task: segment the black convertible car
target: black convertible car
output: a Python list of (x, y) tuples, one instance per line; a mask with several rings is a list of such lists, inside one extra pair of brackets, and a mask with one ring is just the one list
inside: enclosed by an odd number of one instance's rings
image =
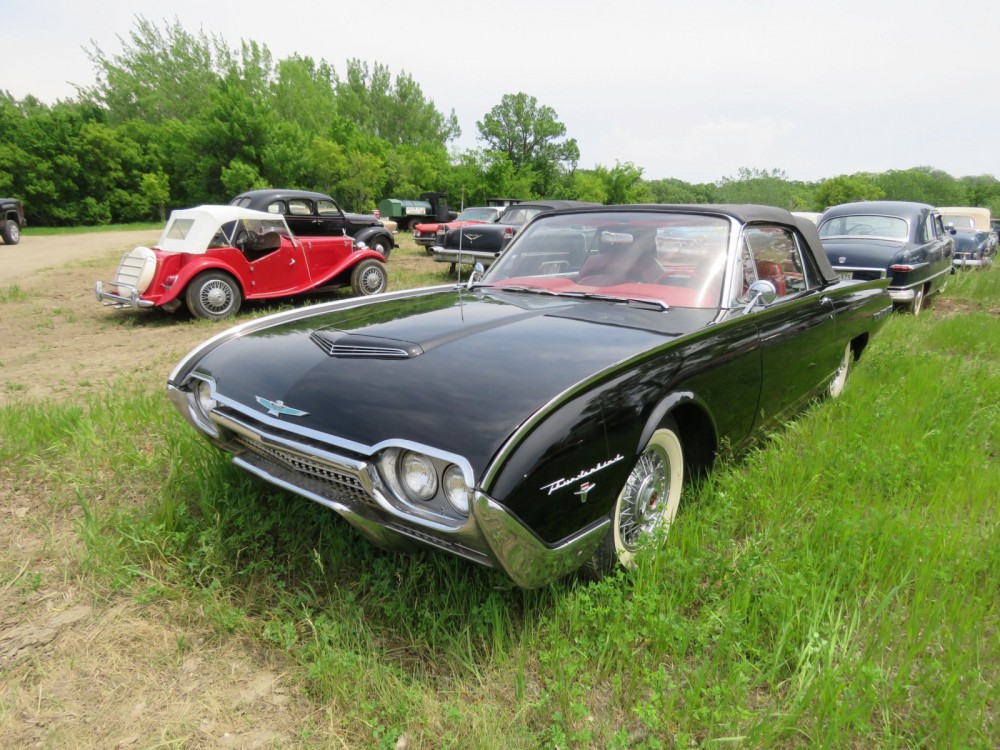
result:
[(890, 278), (889, 293), (898, 307), (907, 309), (916, 316), (921, 312), (927, 297), (943, 289), (952, 270), (955, 241), (945, 227), (940, 212), (932, 206), (922, 203), (898, 201), (866, 201), (839, 205), (825, 210), (819, 221), (819, 234), (830, 262), (841, 278), (854, 279)]
[(849, 371), (892, 306), (885, 280), (841, 281), (829, 265), (812, 222), (768, 206), (624, 206), (551, 210), (531, 220), (485, 275), (475, 272), (468, 283), (390, 293), (364, 301), (352, 299), (290, 311), (245, 323), (207, 341), (184, 358), (169, 376), (168, 392), (181, 414), (243, 469), (334, 510), (376, 545), (394, 548), (427, 545), (504, 571), (520, 586), (534, 587), (580, 568), (595, 574), (630, 566), (673, 522), (685, 477), (710, 466), (720, 445), (740, 446), (821, 395), (839, 396)]

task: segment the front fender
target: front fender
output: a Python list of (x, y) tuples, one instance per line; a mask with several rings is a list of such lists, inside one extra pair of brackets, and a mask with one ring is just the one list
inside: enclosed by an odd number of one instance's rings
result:
[(319, 288), (327, 285), (342, 275), (349, 274), (357, 264), (369, 258), (385, 263), (386, 259), (379, 253), (373, 250), (367, 248), (362, 250), (358, 250), (345, 257), (338, 263), (330, 268), (320, 276), (317, 276), (312, 279), (312, 284), (313, 288)]
[(392, 233), (387, 230), (383, 227), (372, 226), (363, 229), (356, 234), (354, 239), (359, 242), (365, 242), (368, 246), (375, 237), (386, 240), (389, 244), (390, 249), (398, 246)]

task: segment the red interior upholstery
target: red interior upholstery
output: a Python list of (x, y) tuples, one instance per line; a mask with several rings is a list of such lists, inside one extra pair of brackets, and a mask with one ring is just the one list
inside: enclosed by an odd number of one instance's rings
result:
[(771, 261), (757, 261), (756, 266), (759, 279), (771, 281), (775, 285), (778, 296), (784, 296), (786, 293), (786, 287), (784, 271), (779, 263)]

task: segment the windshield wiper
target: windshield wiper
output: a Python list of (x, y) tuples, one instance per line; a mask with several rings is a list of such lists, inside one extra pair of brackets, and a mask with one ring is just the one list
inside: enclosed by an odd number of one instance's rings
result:
[(649, 305), (662, 310), (667, 310), (671, 309), (668, 303), (662, 300), (654, 298), (638, 297), (604, 294), (588, 293), (580, 295), (588, 299), (594, 299), (640, 305)]

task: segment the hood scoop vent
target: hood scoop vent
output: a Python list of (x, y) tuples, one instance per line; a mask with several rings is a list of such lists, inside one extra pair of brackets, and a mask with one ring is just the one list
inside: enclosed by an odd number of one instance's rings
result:
[(339, 358), (407, 359), (422, 354), (423, 350), (418, 344), (392, 339), (348, 333), (330, 329), (311, 332), (310, 339), (316, 344), (329, 356)]

